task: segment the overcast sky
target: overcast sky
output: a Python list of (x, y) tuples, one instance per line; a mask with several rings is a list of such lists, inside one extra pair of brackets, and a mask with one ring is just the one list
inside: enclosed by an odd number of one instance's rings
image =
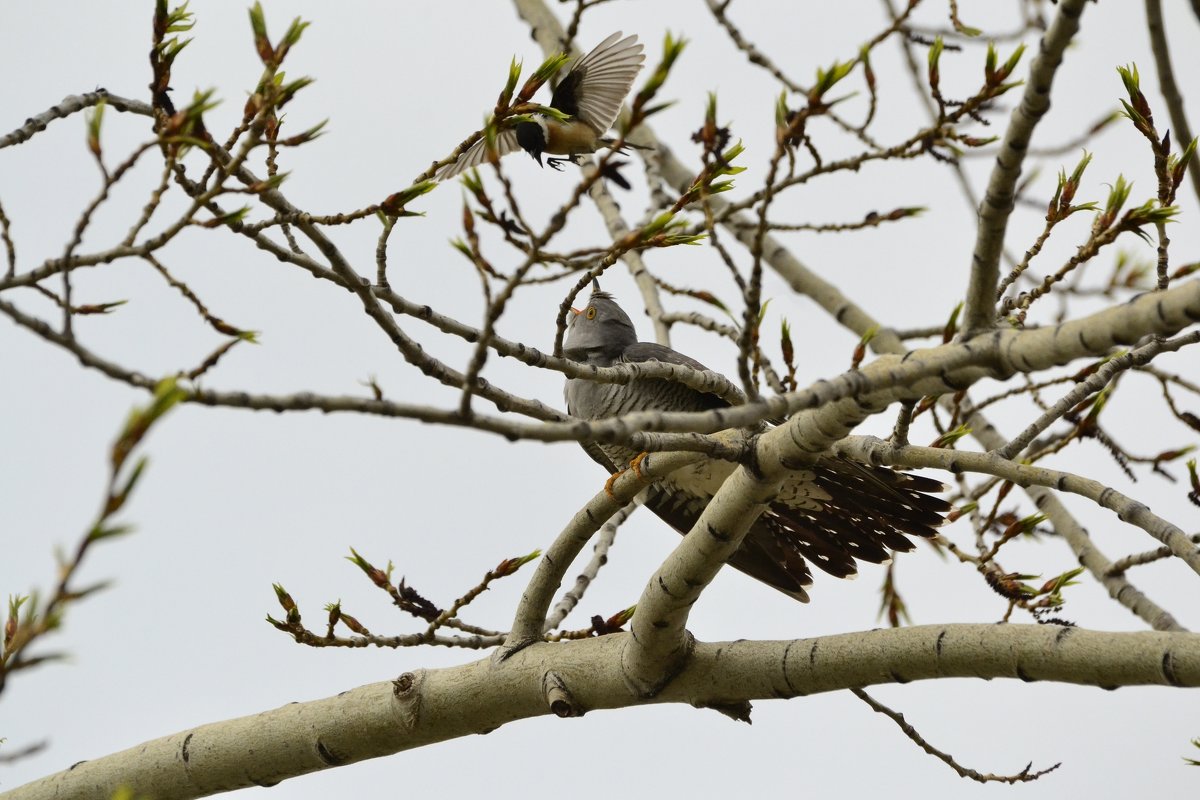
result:
[[(262, 621), (279, 612), (270, 584), (284, 583), (315, 628), (335, 598), (376, 633), (416, 632), (344, 558), (351, 546), (445, 606), (501, 559), (547, 546), (605, 476), (575, 445), (510, 444), (491, 435), (353, 415), (285, 414), (183, 406), (149, 437), (150, 469), (123, 517), (137, 533), (94, 550), (82, 582), (115, 578), (114, 587), (73, 607), (51, 646), (71, 659), (13, 678), (0, 700), (0, 735), (12, 749), (48, 737), (46, 752), (0, 770), (1, 789), (188, 727), (321, 697), (417, 668), (467, 662), (477, 654), (442, 650), (343, 651), (303, 649)], [(997, 792), (960, 779), (847, 692), (756, 705), (752, 727), (687, 707), (660, 707), (518, 722), (496, 732), (288, 781), (271, 797), (514, 796), (561, 794), (586, 799), (660, 792), (699, 797), (746, 791), (825, 797), (885, 790), (897, 796), (968, 797)], [(542, 55), (507, 3), (267, 3), (272, 37), (296, 14), (313, 23), (285, 66), (289, 75), (317, 78), (286, 111), (292, 134), (328, 117), (328, 135), (283, 157), (288, 198), (312, 213), (352, 211), (397, 191), (481, 124), (515, 54), (533, 66)], [(984, 773), (1065, 764), (1038, 784), (1007, 790), (1022, 798), (1129, 795), (1193, 791), (1200, 774), (1182, 765), (1200, 731), (1194, 692), (950, 680), (873, 689), (937, 745)], [(0, 317), (0, 594), (51, 586), (54, 547), (71, 548), (91, 522), (106, 481), (107, 448), (139, 393), (82, 369), (72, 357)], [(391, 399), (451, 406), (458, 400), (405, 364), (350, 296), (255, 251), (243, 239), (217, 231), (187, 231), (163, 259), (230, 324), (261, 332), (261, 345), (238, 347), (205, 382), (211, 388), (363, 395), (372, 375)], [(921, 218), (855, 237), (793, 234), (785, 241), (806, 264), (894, 327), (942, 324), (964, 289), (975, 221), (948, 169), (924, 159), (832, 178), (792, 193), (777, 211), (787, 221), (842, 222), (899, 206), (927, 206)], [(0, 3), (1, 133), (70, 95), (96, 89), (147, 100), (151, 3)], [(700, 1), (619, 2), (589, 12), (578, 39), (585, 49), (617, 29), (643, 37), (653, 64), (668, 29), (692, 40), (662, 95), (679, 103), (654, 119), (657, 133), (691, 164), (707, 91), (718, 93), (721, 117), (747, 145), (743, 186), (759, 183), (770, 153), (776, 85), (732, 47)], [(154, 376), (195, 365), (220, 341), (146, 265), (124, 262), (77, 275), (77, 302), (131, 301), (112, 315), (77, 320), (76, 332), (100, 353)], [(59, 255), (99, 182), (79, 114), (0, 154), (0, 192), (23, 271)], [(699, 639), (795, 638), (876, 627), (882, 569), (867, 565), (854, 583), (817, 575), (812, 604), (800, 605), (734, 571), (721, 574), (688, 623)], [(1136, 61), (1148, 86), (1156, 84), (1140, 3), (1089, 3), (1036, 147), (1067, 142), (1113, 107), (1122, 93), (1115, 66)], [(802, 83), (886, 27), (879, 2), (740, 2), (730, 12), (745, 33)], [(391, 280), (398, 292), (476, 325), (482, 316), (476, 274), (447, 241), (459, 235), (461, 191), (448, 184), (417, 204), (429, 216), (399, 221), (391, 241)], [(210, 87), (225, 101), (206, 121), (222, 140), (260, 74), (243, 3), (196, 3), (195, 40), (178, 59), (173, 81), (177, 104)], [(899, 582), (915, 623), (997, 621), (1005, 606), (971, 571), (922, 547), (898, 563)], [(635, 602), (648, 576), (679, 539), (657, 519), (641, 511), (621, 531), (609, 565), (572, 620), (577, 628)], [(800, 338), (801, 383), (845, 370), (855, 339), (768, 273), (769, 330), (785, 315)], [(1126, 122), (1101, 135), (1080, 199), (1100, 199), (1119, 171), (1135, 180), (1134, 202), (1153, 195), (1149, 149)], [(872, 56), (881, 89), (878, 139), (897, 143), (925, 120), (893, 43)], [(139, 212), (160, 170), (148, 162), (119, 187), (83, 241), (84, 252), (117, 242)], [(498, 331), (548, 351), (562, 285), (520, 292)], [(1189, 627), (1200, 625), (1200, 591), (1183, 565), (1167, 562), (1138, 570), (1136, 581)], [(649, 266), (670, 283), (709, 287), (731, 302), (735, 291), (708, 248), (650, 254)], [(1064, 617), (1100, 630), (1142, 630), (1145, 626), (1087, 580), (1069, 591)], [(516, 154), (510, 169), (526, 211), (544, 219), (574, 184)], [(1132, 396), (1109, 419), (1134, 450), (1154, 452), (1190, 442), (1176, 422), (1151, 425)], [(1200, 26), (1184, 0), (1165, 0), (1177, 74), (1200, 75)], [(485, 374), (508, 389), (561, 407), (561, 378), (493, 358)], [(1112, 558), (1154, 546), (1143, 533), (1068, 499)], [(1197, 524), (1178, 487), (1148, 474), (1132, 492), (1191, 532)], [(1063, 543), (1016, 545), (1008, 567), (1052, 576), (1075, 565)], [(526, 575), (500, 582), (471, 608), (470, 622), (505, 627)], [(147, 120), (108, 113), (103, 134), (110, 165), (150, 134)], [(944, 55), (947, 94), (965, 97), (982, 75), (982, 47)], [(735, 374), (733, 346), (681, 329), (673, 343), (715, 369)], [(332, 234), (361, 272), (372, 274), (377, 222), (370, 220)], [(1016, 27), (1015, 2), (960, 2), (964, 22), (1003, 31)], [(1196, 203), (1184, 186), (1185, 218), (1171, 230), (1176, 263), (1197, 260)], [(1083, 443), (1069, 465), (1103, 481), (1126, 483), (1095, 443)], [(434, 354), (461, 368), (471, 350), (403, 320)], [(651, 339), (630, 277), (618, 266), (606, 282)], [(1081, 219), (1047, 249), (1044, 271), (1074, 251), (1089, 223)], [(1042, 224), (1038, 210), (1018, 212), (1009, 248), (1023, 251)], [(580, 244), (603, 240), (597, 214), (585, 205), (570, 231)], [(1048, 198), (1057, 168), (1078, 161), (1072, 152), (1044, 160), (1035, 196)], [(28, 290), (4, 298), (54, 320), (49, 304)], [(644, 184), (620, 199), (631, 223), (646, 211)], [(945, 3), (928, 0), (923, 22), (944, 27)], [(814, 128), (833, 156), (848, 147), (823, 124)], [(1186, 86), (1194, 127), (1200, 127), (1200, 87)], [(967, 161), (977, 188), (986, 178), (989, 158)], [(1021, 414), (996, 413), (1003, 429), (1014, 434)], [(1153, 389), (1142, 396), (1157, 418), (1165, 414)], [(1168, 123), (1160, 98), (1150, 93), (1161, 131)], [(1124, 247), (1142, 259), (1153, 255), (1131, 238)], [(672, 310), (708, 310), (673, 298)], [(948, 532), (968, 544), (967, 527)]]

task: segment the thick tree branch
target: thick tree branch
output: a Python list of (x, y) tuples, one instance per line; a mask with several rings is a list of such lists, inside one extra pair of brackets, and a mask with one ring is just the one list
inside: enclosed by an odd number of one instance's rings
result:
[(1054, 77), (1067, 47), (1077, 31), (1087, 0), (1061, 0), (1053, 21), (1041, 41), (1039, 52), (1031, 66), (1020, 104), (1014, 110), (1004, 135), (979, 213), (979, 221), (963, 315), (963, 332), (966, 337), (994, 326), (996, 296), (999, 277), (999, 267), (1008, 220), (1014, 205), (1016, 188), (1033, 130), (1050, 107), (1050, 94)]
[(695, 706), (720, 706), (757, 699), (787, 698), (870, 685), (952, 677), (1062, 682), (1111, 688), (1136, 685), (1200, 686), (1200, 635), (1155, 632), (1111, 633), (1048, 625), (984, 625), (913, 626), (793, 641), (745, 641), (696, 644), (683, 670), (655, 697), (638, 696), (627, 687), (620, 657), (631, 637), (625, 633), (578, 641), (529, 646), (498, 666), (491, 658), (449, 668), (405, 673), (394, 681), (366, 685), (322, 700), (289, 704), (275, 710), (189, 729), (78, 765), (0, 795), (1, 800), (41, 800), (111, 796), (122, 786), (157, 800), (183, 800), (250, 786), (270, 786), (296, 776), (493, 730), (512, 721), (557, 713), (563, 716), (650, 703), (686, 703)]
[(1110, 574), (1113, 562), (1098, 548), (1089, 533), (1066, 508), (1052, 490), (1037, 485), (1024, 490), (1038, 509), (1044, 513), (1056, 532), (1064, 538), (1081, 565), (1101, 584), (1113, 599), (1156, 630), (1163, 631), (1187, 631), (1171, 613), (1150, 598), (1122, 574)]
[[(1034, 372), (1071, 361), (1089, 351), (1105, 353), (1115, 344), (1130, 344), (1150, 333), (1176, 333), (1200, 319), (1200, 281), (1191, 281), (1169, 291), (1144, 294), (1121, 306), (1116, 306), (1093, 315), (1054, 326), (1031, 330), (998, 330), (961, 343), (968, 351), (982, 349), (990, 351), (999, 363), (990, 370), (993, 375), (1005, 376), (1021, 372)], [(891, 368), (918, 360), (939, 349), (912, 351), (903, 357), (882, 356), (855, 374), (869, 378), (878, 391), (861, 391), (835, 402), (793, 415), (786, 424), (763, 437), (763, 444), (775, 450), (760, 450), (759, 466), (769, 475), (797, 460), (813, 459), (849, 433), (858, 423), (893, 402), (954, 393), (973, 384), (978, 367), (966, 366), (919, 380), (889, 383), (881, 377)]]
[(631, 687), (640, 695), (653, 695), (667, 685), (686, 662), (693, 641), (686, 627), (690, 610), (721, 568), (738, 549), (751, 526), (779, 490), (781, 479), (763, 481), (742, 466), (727, 478), (691, 529), (654, 574), (641, 594), (631, 626), (631, 638), (622, 653), (622, 668)]

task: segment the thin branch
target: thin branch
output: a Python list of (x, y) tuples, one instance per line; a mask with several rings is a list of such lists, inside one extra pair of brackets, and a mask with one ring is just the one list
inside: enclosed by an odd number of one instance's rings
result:
[(641, 502), (641, 494), (634, 501), (622, 508), (602, 526), (593, 549), (593, 555), (576, 578), (575, 584), (564, 593), (547, 617), (543, 631), (548, 632), (560, 626), (582, 599), (585, 593), (607, 562), (609, 552), (614, 542), (618, 529), (632, 513)]
[(1080, 495), (1113, 512), (1123, 521), (1138, 527), (1165, 545), (1200, 576), (1200, 552), (1181, 529), (1155, 514), (1143, 504), (1097, 481), (1066, 472), (1014, 462), (991, 453), (970, 452), (945, 448), (897, 446), (873, 437), (855, 437), (839, 444), (838, 451), (867, 462), (943, 469), (955, 474), (966, 471), (995, 475), (1022, 487), (1036, 485)]
[(121, 98), (110, 97), (106, 91), (101, 91), (69, 96), (55, 106), (40, 114), (28, 118), (22, 126), (5, 135), (0, 137), (0, 149), (21, 144), (43, 131), (53, 122), (90, 108), (103, 101), (111, 107), (121, 111), (134, 110), (125, 103), (131, 102), (140, 107), (136, 113), (142, 113), (141, 109), (145, 110), (145, 116), (152, 116), (149, 106), (138, 101), (125, 101)]
[[(1110, 574), (1112, 563), (1095, 545), (1091, 538), (1051, 491), (1041, 486), (1027, 486), (1026, 491), (1039, 509), (1047, 515), (1056, 530), (1066, 541), (1079, 561), (1107, 590), (1110, 596), (1129, 609), (1157, 630), (1176, 631), (1186, 630), (1170, 613), (1152, 601), (1123, 576)], [(968, 413), (965, 420), (972, 426), (972, 435), (985, 446), (1001, 443), (1003, 438), (982, 416)], [(878, 451), (872, 442), (865, 442), (855, 437), (840, 444), (838, 448), (848, 448), (848, 452), (860, 447), (865, 450), (859, 456), (871, 463), (877, 451), (882, 458), (889, 451), (886, 446)]]
[[(1112, 563), (1105, 574), (1112, 575), (1121, 575), (1134, 566), (1140, 566), (1171, 557), (1173, 553), (1171, 548), (1164, 546), (1148, 551), (1129, 555)], [(1200, 534), (1193, 534), (1191, 538), (1193, 543), (1200, 543)]]
[(11, 280), (16, 273), (16, 257), (15, 246), (12, 240), (10, 228), (11, 224), (4, 211), (2, 203), (0, 205), (0, 241), (2, 241), (5, 249), (7, 268), (5, 274), (5, 280)]
[[(874, 327), (879, 331), (870, 344), (876, 352), (903, 352), (905, 348), (893, 332), (845, 295), (835, 286), (805, 266), (776, 238), (768, 234), (764, 237), (762, 247), (765, 261), (786, 280), (794, 291), (810, 298), (825, 310), (828, 315), (850, 330), (861, 336)], [(666, 146), (660, 143), (658, 149), (664, 178), (678, 190), (685, 191), (694, 180), (694, 176)], [(753, 240), (756, 223), (744, 215), (734, 214), (724, 220), (725, 227), (744, 245), (749, 247)], [(728, 212), (732, 205), (719, 196), (707, 198), (714, 211), (719, 215)]]
[[(1161, 92), (1167, 105), (1175, 140), (1182, 148), (1194, 139), (1184, 108), (1184, 99), (1176, 81), (1171, 61), (1162, 12), (1161, 0), (1145, 0), (1148, 32), (1159, 78)], [(1195, 195), (1200, 201), (1200, 159), (1193, 157), (1187, 168)]]
[(1200, 342), (1200, 331), (1194, 331), (1169, 341), (1156, 339), (1141, 347), (1111, 359), (1084, 380), (1079, 382), (1055, 404), (1019, 434), (995, 452), (1000, 457), (1010, 459), (1022, 452), (1036, 437), (1073, 407), (1093, 393), (1099, 391), (1121, 372), (1146, 365), (1161, 352), (1175, 351), (1187, 345)]
[[(897, 37), (897, 42), (904, 60), (907, 71), (912, 81), (914, 94), (920, 98), (930, 120), (936, 122), (939, 115), (939, 109), (927, 92), (921, 68), (913, 52), (913, 44), (908, 36)], [(953, 173), (974, 222), (979, 206), (976, 192), (960, 159), (953, 159), (948, 165)], [(884, 8), (894, 21), (899, 15), (890, 0), (883, 0)], [(967, 150), (965, 154), (977, 153), (977, 149)]]
[(45, 750), (49, 746), (46, 740), (37, 741), (14, 750), (5, 750), (0, 753), (0, 765), (10, 765), (24, 758), (29, 757)]
[(1060, 767), (1062, 762), (1057, 763), (1050, 767), (1036, 772), (1030, 772), (1032, 764), (1026, 766), (1024, 770), (1013, 775), (998, 775), (987, 773), (980, 773), (970, 768), (962, 766), (950, 755), (930, 745), (902, 715), (876, 700), (860, 688), (851, 688), (851, 692), (875, 711), (886, 716), (896, 724), (904, 734), (926, 752), (934, 756), (952, 768), (960, 777), (969, 778), (981, 783), (997, 782), (1010, 784), (1033, 781)]

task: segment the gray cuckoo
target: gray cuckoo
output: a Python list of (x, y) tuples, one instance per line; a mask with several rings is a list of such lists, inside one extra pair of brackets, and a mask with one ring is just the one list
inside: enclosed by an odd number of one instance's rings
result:
[[(927, 493), (944, 489), (939, 481), (830, 455), (821, 457), (814, 466), (792, 472), (774, 501), (753, 524), (730, 564), (739, 570), (805, 603), (812, 580), (808, 562), (833, 575), (844, 578), (856, 575), (856, 560), (886, 564), (890, 551), (910, 551), (914, 546), (904, 535), (932, 537), (951, 505)], [(573, 315), (565, 342), (564, 353), (573, 361), (604, 367), (634, 362), (657, 361), (705, 369), (699, 362), (668, 347), (639, 341), (631, 320), (609, 294), (595, 290), (585, 308)], [(659, 379), (641, 379), (625, 384), (600, 383), (583, 379), (567, 379), (565, 391), (568, 413), (589, 421), (639, 411), (705, 411), (730, 405), (721, 397), (696, 390), (681, 383)], [(686, 534), (736, 464), (716, 459), (707, 459), (671, 474), (649, 487), (646, 505), (680, 533)], [(602, 444), (584, 449), (613, 473), (629, 464), (638, 453), (622, 445)]]

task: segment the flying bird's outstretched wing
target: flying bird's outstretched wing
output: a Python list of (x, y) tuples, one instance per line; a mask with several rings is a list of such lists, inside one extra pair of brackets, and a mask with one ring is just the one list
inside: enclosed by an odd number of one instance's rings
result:
[[(469, 169), (488, 163), (488, 152), (485, 138), (481, 137), (454, 162), (439, 169), (434, 175), (434, 179), (440, 181), (448, 180)], [(495, 139), (495, 145), (497, 157), (502, 157), (519, 149), (516, 133), (513, 129), (506, 129), (499, 132)]]
[(645, 59), (643, 48), (635, 34), (622, 39), (622, 32), (616, 32), (609, 36), (586, 55), (578, 60), (555, 90), (550, 105), (556, 109), (579, 119), (594, 129), (597, 135), (602, 135), (610, 129), (633, 82)]

